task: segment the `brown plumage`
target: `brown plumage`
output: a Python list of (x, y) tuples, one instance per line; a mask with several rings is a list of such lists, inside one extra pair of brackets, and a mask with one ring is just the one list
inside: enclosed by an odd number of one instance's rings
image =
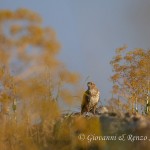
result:
[(85, 113), (83, 112), (88, 112), (92, 110), (93, 110), (94, 115), (95, 113), (95, 111), (100, 97), (100, 93), (96, 86), (93, 82), (88, 82), (87, 84), (88, 88), (84, 93), (82, 102), (81, 107), (81, 114)]

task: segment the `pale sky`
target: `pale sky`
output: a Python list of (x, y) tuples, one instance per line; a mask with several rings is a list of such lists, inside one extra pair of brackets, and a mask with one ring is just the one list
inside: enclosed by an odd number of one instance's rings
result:
[(102, 100), (106, 98), (106, 99), (111, 97), (110, 91), (112, 86), (109, 78), (112, 73), (112, 69), (109, 63), (115, 53), (115, 49), (127, 43), (129, 49), (137, 48), (138, 47), (146, 49), (150, 48), (150, 0), (42, 0), (0, 0), (0, 9), (10, 9), (14, 10), (20, 8), (27, 8), (37, 12), (42, 16), (44, 26), (50, 26), (56, 31), (58, 39), (62, 46), (62, 48), (59, 57), (66, 65), (70, 70), (80, 73), (82, 76), (82, 83), (89, 76), (89, 80), (94, 81), (97, 85), (101, 92)]

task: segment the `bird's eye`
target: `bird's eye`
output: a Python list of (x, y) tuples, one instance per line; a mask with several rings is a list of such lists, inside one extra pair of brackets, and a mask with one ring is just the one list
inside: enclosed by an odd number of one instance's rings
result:
[(91, 81), (90, 83), (89, 81), (87, 85), (91, 85)]

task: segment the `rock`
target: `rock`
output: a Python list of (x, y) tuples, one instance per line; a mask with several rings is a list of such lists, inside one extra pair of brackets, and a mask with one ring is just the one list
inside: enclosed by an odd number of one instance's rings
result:
[(131, 116), (132, 115), (128, 112), (124, 114), (125, 119), (126, 118), (130, 118)]
[(119, 117), (109, 116), (110, 115), (105, 113), (100, 116), (100, 121), (102, 129), (105, 135), (106, 134), (112, 134), (118, 132), (120, 129), (121, 121)]
[(85, 115), (85, 117), (93, 117), (95, 115), (93, 113), (89, 112), (88, 111)]
[(97, 108), (96, 111), (97, 114), (101, 114), (108, 113), (109, 112), (107, 108), (103, 106), (101, 106)]
[(149, 121), (150, 120), (146, 119), (147, 118), (139, 114), (136, 114), (132, 116), (132, 119), (134, 124), (136, 128), (140, 129), (148, 127), (149, 123)]
[(110, 111), (109, 116), (116, 117), (117, 115), (117, 113), (113, 112), (111, 112)]
[(81, 115), (80, 112), (73, 112), (69, 114), (63, 114), (62, 117), (63, 119), (72, 117), (70, 118), (78, 117), (82, 116), (87, 118), (96, 117), (100, 119), (100, 123), (103, 131), (106, 133), (114, 133), (119, 132), (134, 131), (138, 129), (145, 129), (149, 128), (150, 124), (150, 118), (149, 118), (146, 116), (141, 115), (137, 113), (136, 114), (132, 114), (128, 112), (123, 114), (123, 113), (121, 114), (117, 112), (112, 112), (108, 111), (107, 107), (98, 107), (96, 110), (96, 114), (94, 114), (91, 112), (86, 112)]

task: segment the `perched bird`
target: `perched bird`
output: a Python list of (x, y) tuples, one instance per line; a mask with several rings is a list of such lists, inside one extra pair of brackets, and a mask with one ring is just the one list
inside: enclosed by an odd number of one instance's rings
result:
[(95, 112), (97, 105), (99, 101), (100, 95), (100, 93), (96, 86), (93, 82), (88, 82), (87, 85), (88, 89), (84, 92), (83, 98), (81, 106), (81, 114), (85, 113), (83, 112), (88, 112), (92, 110), (93, 110), (94, 115), (95, 113)]

